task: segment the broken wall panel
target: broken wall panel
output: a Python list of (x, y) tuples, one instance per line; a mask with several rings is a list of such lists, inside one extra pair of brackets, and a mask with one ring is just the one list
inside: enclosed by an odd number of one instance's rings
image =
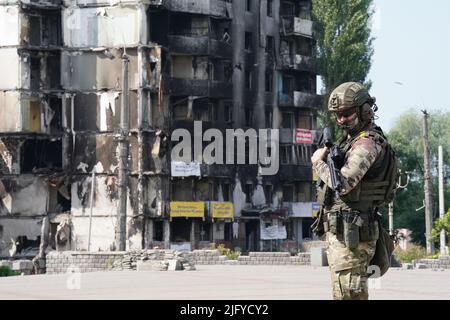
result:
[[(95, 177), (94, 197), (93, 206), (93, 216), (116, 216), (118, 191), (117, 184), (117, 178), (113, 176), (97, 175)], [(90, 214), (91, 199), (90, 201), (92, 179), (91, 175), (86, 175), (84, 176), (75, 176), (71, 185), (71, 193), (72, 205), (71, 212), (73, 216), (84, 216)], [(127, 212), (133, 212), (128, 198), (127, 204), (128, 204)]]
[[(77, 134), (75, 142), (75, 147), (73, 163), (73, 170), (78, 173), (90, 173), (95, 165), (97, 173), (101, 173), (116, 174), (118, 166), (118, 144), (112, 135)], [(138, 162), (138, 154), (139, 146), (137, 136), (132, 135), (128, 138), (130, 142), (129, 146), (130, 164), (129, 170), (133, 172), (137, 171), (139, 169)], [(142, 157), (144, 157), (143, 165), (144, 165), (143, 171), (149, 171), (154, 168), (154, 164), (149, 160), (144, 160), (150, 157), (150, 152)], [(143, 142), (149, 147), (151, 142)]]
[(0, 77), (0, 90), (14, 90), (19, 89), (23, 87), (27, 87), (26, 84), (27, 77), (30, 77), (26, 71), (22, 80), (21, 73), (22, 66), (21, 59), (16, 48), (0, 48), (0, 60), (2, 63), (2, 73), (10, 76), (6, 77)]
[(46, 214), (47, 208), (47, 201), (49, 193), (47, 184), (43, 178), (30, 175), (23, 175), (13, 178), (0, 178), (0, 216), (10, 215), (27, 216), (33, 216)]
[(16, 46), (20, 44), (20, 20), (19, 11), (18, 7), (14, 6), (0, 6), (0, 46)]
[(73, 170), (78, 173), (90, 173), (96, 165), (96, 173), (115, 173), (118, 166), (117, 154), (117, 143), (111, 135), (99, 135), (77, 134), (75, 140), (75, 145), (73, 161)]
[[(111, 251), (115, 249), (115, 229), (116, 219), (114, 214), (110, 217), (96, 217), (92, 219), (92, 228), (90, 248), (91, 252), (106, 251)], [(82, 217), (72, 217), (71, 222), (72, 250), (80, 251), (84, 251), (88, 249), (89, 229), (89, 215)], [(142, 249), (142, 231), (135, 232), (139, 229), (136, 225), (135, 219), (129, 217), (127, 220), (127, 234), (129, 235), (127, 239), (127, 249)], [(140, 226), (140, 230), (142, 230), (142, 226)]]
[(0, 173), (5, 175), (12, 174), (20, 174), (20, 147), (22, 142), (16, 139), (11, 139), (3, 136), (0, 140)]
[[(61, 4), (62, 0), (0, 0), (0, 4), (6, 4), (11, 5), (15, 4), (32, 5), (46, 7), (55, 7)], [(67, 0), (70, 1), (72, 0)]]
[(22, 117), (21, 106), (20, 93), (16, 92), (0, 92), (0, 132), (18, 132), (22, 131)]
[(0, 228), (2, 231), (0, 237), (0, 257), (10, 257), (15, 255), (21, 249), (17, 247), (17, 240), (21, 237), (28, 240), (38, 240), (41, 234), (42, 219), (23, 219), (0, 217)]
[(59, 98), (46, 96), (40, 97), (28, 95), (23, 93), (6, 91), (8, 92), (0, 92), (0, 132), (5, 133), (41, 133), (48, 134), (61, 132), (61, 101)]
[[(113, 89), (120, 90), (122, 85), (122, 64), (121, 55), (119, 50), (113, 50), (105, 52), (62, 52), (61, 61), (61, 80), (63, 88), (70, 90), (91, 91), (106, 89)], [(137, 50), (126, 50), (130, 60), (129, 65), (129, 89), (136, 89), (139, 85)]]
[[(64, 46), (68, 47), (83, 48), (112, 47), (135, 46), (141, 43), (140, 38), (140, 29), (140, 17), (142, 8), (137, 6), (123, 6), (119, 7), (80, 8), (76, 7), (64, 8), (62, 13)], [(144, 16), (146, 11), (143, 11)]]
[[(120, 92), (116, 91), (106, 91), (108, 92), (82, 93), (74, 94), (72, 97), (68, 98), (68, 105), (70, 105), (70, 99), (74, 99), (74, 131), (88, 131), (111, 132), (119, 128), (120, 118), (120, 109), (122, 101)], [(134, 129), (138, 127), (138, 96), (136, 91), (130, 91), (129, 95), (130, 107), (130, 128)], [(146, 106), (145, 101), (143, 106)]]
[(188, 0), (167, 0), (163, 3), (169, 10), (179, 12), (184, 12), (198, 14), (208, 15), (222, 17), (228, 17), (231, 13), (230, 7), (225, 1), (219, 0), (198, 0), (194, 1)]

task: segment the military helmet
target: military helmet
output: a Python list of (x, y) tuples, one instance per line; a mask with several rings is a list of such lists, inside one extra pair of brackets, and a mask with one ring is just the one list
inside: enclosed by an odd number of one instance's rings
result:
[(364, 103), (369, 102), (369, 104), (373, 104), (374, 100), (369, 94), (367, 89), (361, 84), (356, 82), (347, 82), (340, 85), (334, 89), (330, 96), (328, 106), (328, 110), (331, 112), (339, 112), (353, 108), (362, 106)]

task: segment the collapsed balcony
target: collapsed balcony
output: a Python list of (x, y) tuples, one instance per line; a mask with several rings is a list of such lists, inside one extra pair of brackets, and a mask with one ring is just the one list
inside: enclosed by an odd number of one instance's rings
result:
[(5, 69), (3, 70), (5, 74), (9, 74), (11, 76), (0, 78), (0, 90), (16, 90), (43, 91), (51, 91), (60, 90), (60, 56), (59, 52), (35, 51), (31, 51), (26, 49), (6, 48), (0, 48), (0, 58), (4, 63)]
[[(62, 72), (61, 78), (64, 89), (75, 91), (94, 91), (107, 89), (108, 90), (120, 90), (122, 85), (122, 50), (114, 49), (104, 49), (103, 51), (95, 52), (76, 52), (68, 51), (62, 52), (61, 60)], [(161, 71), (161, 53), (159, 48), (139, 49), (128, 49), (127, 53), (129, 60), (129, 74), (128, 81), (130, 90), (135, 90), (139, 88), (143, 88), (155, 90), (159, 87), (159, 75)]]
[(4, 21), (8, 27), (0, 29), (0, 46), (15, 46), (39, 49), (56, 49), (61, 43), (61, 17), (58, 6), (53, 5), (47, 6), (42, 2), (42, 9), (37, 3), (31, 2), (29, 4), (20, 2), (22, 7), (14, 6), (12, 2), (11, 5), (4, 5), (0, 6), (0, 21)]
[(62, 119), (61, 100), (58, 96), (46, 95), (40, 97), (24, 93), (7, 91), (5, 92), (0, 92), (0, 104), (3, 108), (0, 108), (0, 133), (33, 133), (57, 135), (62, 133)]
[(217, 58), (226, 58), (231, 59), (232, 55), (231, 35), (230, 34), (231, 25), (230, 21), (224, 21), (202, 16), (196, 16), (185, 14), (173, 14), (170, 17), (173, 22), (168, 29), (170, 29), (168, 38), (169, 48), (170, 52), (174, 54), (183, 54), (205, 56), (213, 56)]
[(198, 0), (194, 1), (186, 0), (165, 0), (163, 3), (166, 8), (171, 11), (178, 12), (183, 12), (187, 13), (196, 14), (206, 15), (224, 18), (232, 18), (233, 13), (231, 3), (221, 0)]

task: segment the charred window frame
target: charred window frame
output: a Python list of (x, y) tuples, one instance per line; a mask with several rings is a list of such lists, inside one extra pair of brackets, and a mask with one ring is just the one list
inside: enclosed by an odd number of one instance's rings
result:
[(251, 182), (247, 182), (244, 187), (244, 192), (246, 196), (246, 203), (250, 203), (252, 202), (253, 190), (253, 183)]
[(233, 121), (233, 106), (232, 102), (228, 102), (224, 103), (224, 118), (226, 123), (232, 123)]
[(269, 17), (273, 17), (273, 0), (267, 0), (267, 16)]
[(244, 47), (247, 52), (251, 52), (252, 50), (253, 33), (251, 32), (245, 32)]
[(163, 241), (164, 239), (164, 222), (162, 221), (157, 220), (153, 222), (153, 241)]
[(244, 0), (245, 2), (245, 10), (248, 12), (250, 12), (252, 7), (252, 0)]
[(193, 180), (189, 179), (175, 179), (170, 183), (171, 189), (171, 199), (174, 201), (193, 201), (194, 197), (194, 189)]
[(275, 37), (267, 35), (269, 36), (266, 36), (266, 46), (265, 51), (267, 55), (273, 56), (274, 54), (275, 47), (274, 43), (274, 38)]
[(35, 90), (39, 90), (41, 86), (41, 78), (40, 80), (41, 72), (41, 58), (37, 56), (30, 56), (30, 90), (34, 91)]
[(282, 78), (282, 92), (285, 94), (292, 94), (294, 90), (295, 80), (293, 76), (288, 75), (284, 75)]
[(288, 165), (292, 163), (292, 146), (290, 145), (286, 146), (280, 146), (281, 158), (281, 164), (286, 165)]
[(290, 184), (285, 184), (287, 185), (283, 185), (282, 190), (283, 196), (283, 202), (294, 202), (294, 185)]
[(267, 184), (265, 185), (264, 186), (264, 191), (266, 199), (267, 204), (272, 204), (273, 200), (273, 185), (271, 184)]
[(199, 240), (202, 241), (211, 241), (211, 231), (212, 233), (211, 227), (211, 223), (202, 221), (199, 225)]
[(293, 129), (294, 127), (294, 113), (290, 112), (282, 112), (282, 128), (287, 129)]
[(265, 124), (266, 128), (272, 128), (273, 120), (273, 109), (272, 111), (271, 106), (267, 106), (266, 108), (265, 115)]
[(265, 74), (265, 91), (268, 92), (273, 92), (273, 73), (271, 69), (266, 69)]
[(28, 139), (22, 144), (21, 161), (21, 173), (34, 173), (39, 171), (42, 169), (58, 169), (62, 168), (62, 144), (61, 140), (52, 141), (50, 140)]
[(289, 1), (282, 1), (281, 4), (280, 11), (280, 15), (283, 17), (287, 17), (294, 16), (295, 12), (295, 6), (293, 2)]
[(249, 108), (245, 108), (245, 125), (248, 127), (252, 127), (253, 123), (253, 109)]
[(43, 15), (33, 13), (28, 15), (29, 44), (33, 46), (57, 46), (61, 44), (62, 33), (61, 30), (61, 17), (57, 14), (51, 14), (51, 13)]
[(227, 83), (232, 83), (233, 73), (232, 61), (226, 60), (224, 61), (223, 62), (223, 67), (224, 77), (224, 81)]
[(300, 202), (309, 202), (312, 200), (311, 197), (312, 194), (311, 189), (311, 183), (307, 182), (300, 182), (298, 183), (297, 184), (297, 201)]
[(252, 70), (248, 69), (246, 69), (245, 72), (245, 89), (250, 90), (252, 90), (252, 80), (253, 74)]
[(229, 202), (227, 201), (232, 201), (232, 194), (231, 187), (231, 183), (227, 182), (224, 182), (222, 185), (222, 190), (223, 200)]

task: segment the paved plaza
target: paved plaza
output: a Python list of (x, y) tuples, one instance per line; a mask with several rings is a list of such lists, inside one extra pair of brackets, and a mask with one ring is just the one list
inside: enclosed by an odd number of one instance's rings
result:
[[(196, 271), (150, 271), (146, 272), (128, 271), (118, 271), (72, 274), (19, 276), (0, 278), (0, 300), (11, 299), (134, 299), (169, 300), (273, 300), (318, 300), (331, 299), (329, 273), (326, 267), (319, 268), (300, 266), (264, 266), (198, 265)], [(450, 270), (406, 270), (391, 268), (385, 276), (373, 283), (369, 298), (376, 300), (384, 299), (389, 300), (411, 299), (416, 300), (441, 299), (450, 300)]]

